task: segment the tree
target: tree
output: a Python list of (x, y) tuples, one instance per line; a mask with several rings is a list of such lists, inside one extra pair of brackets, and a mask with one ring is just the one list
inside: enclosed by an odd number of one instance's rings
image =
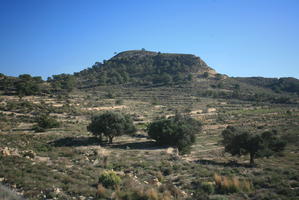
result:
[(75, 87), (76, 83), (76, 79), (73, 75), (65, 74), (60, 74), (58, 75), (53, 75), (52, 78), (48, 78), (48, 82), (50, 82), (52, 87), (54, 91), (59, 92), (57, 91), (62, 91), (71, 92)]
[(119, 113), (111, 112), (107, 112), (93, 117), (90, 124), (87, 126), (87, 130), (91, 132), (94, 136), (99, 136), (100, 141), (102, 141), (102, 136), (105, 135), (109, 140), (110, 145), (113, 141), (114, 137), (126, 134), (132, 134), (136, 132), (136, 129), (130, 116)]
[(218, 72), (215, 76), (216, 81), (217, 80), (220, 80), (224, 77), (220, 74)]
[(176, 147), (182, 154), (190, 152), (191, 146), (195, 141), (196, 134), (200, 132), (202, 124), (198, 121), (190, 117), (179, 115), (175, 116), (167, 119), (163, 119), (156, 121), (152, 122), (148, 127), (147, 131), (150, 138), (154, 139), (160, 145), (168, 145)]
[(278, 137), (277, 131), (273, 130), (264, 132), (261, 134), (254, 134), (244, 130), (241, 130), (237, 128), (232, 126), (228, 126), (222, 133), (223, 138), (222, 143), (225, 147), (225, 151), (233, 155), (239, 155), (237, 156), (245, 155), (249, 154), (250, 158), (250, 164), (254, 166), (254, 159), (260, 157), (268, 157), (274, 154), (283, 150), (286, 144), (280, 137)]
[(204, 72), (203, 75), (204, 78), (208, 78), (209, 77), (209, 73), (208, 72)]
[(27, 95), (32, 95), (39, 94), (40, 92), (40, 85), (42, 82), (42, 81), (41, 77), (32, 77), (28, 74), (23, 74), (19, 76), (17, 82), (15, 82), (15, 86), (17, 94), (21, 97)]

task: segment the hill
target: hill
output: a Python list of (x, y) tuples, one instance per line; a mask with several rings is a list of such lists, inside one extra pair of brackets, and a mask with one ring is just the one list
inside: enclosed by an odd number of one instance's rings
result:
[(110, 59), (102, 62), (97, 62), (91, 67), (75, 73), (72, 75), (66, 74), (54, 75), (46, 81), (42, 81), (40, 77), (32, 77), (26, 73), (17, 77), (11, 77), (0, 74), (0, 90), (3, 90), (5, 94), (16, 94), (20, 96), (47, 94), (67, 94), (76, 88), (80, 90), (93, 89), (91, 90), (104, 89), (109, 86), (125, 87), (130, 90), (139, 88), (141, 92), (146, 88), (150, 88), (159, 87), (161, 91), (166, 88), (171, 91), (176, 88), (181, 88), (182, 92), (189, 91), (188, 95), (213, 98), (234, 99), (262, 102), (263, 101), (275, 103), (298, 103), (299, 87), (299, 80), (294, 78), (274, 78), (252, 77), (230, 77), (218, 73), (204, 62), (201, 58), (191, 54), (165, 53), (141, 50), (132, 50), (119, 53)]
[(242, 77), (244, 78), (236, 78), (236, 80), (252, 85), (258, 86), (260, 87), (269, 88), (275, 92), (278, 93), (284, 92), (295, 93), (299, 94), (299, 80), (295, 78), (290, 77), (282, 78), (274, 78), (254, 77), (246, 77), (248, 78)]
[(112, 85), (123, 84), (146, 85), (165, 85), (183, 83), (189, 82), (203, 76), (204, 73), (214, 75), (217, 73), (211, 68), (199, 57), (189, 54), (173, 54), (156, 52), (141, 50), (133, 50), (129, 51), (121, 52), (107, 61), (104, 60), (103, 63), (97, 62), (90, 68), (86, 69), (74, 74), (78, 78), (78, 83), (81, 88), (92, 87), (99, 85)]
[(297, 102), (299, 87), (299, 80), (292, 78), (264, 78), (260, 77), (238, 78), (230, 77), (216, 72), (213, 68), (209, 67), (201, 58), (191, 54), (165, 53), (141, 50), (132, 50), (119, 53), (110, 59), (102, 62), (97, 62), (91, 67), (74, 74), (77, 81), (77, 88), (82, 89), (86, 89), (91, 88), (95, 89), (102, 86), (114, 86), (130, 87), (135, 89), (141, 87), (160, 87), (177, 88), (175, 87), (186, 88), (182, 91), (189, 91), (195, 96), (219, 98), (232, 99), (237, 99), (253, 101), (265, 101), (275, 103), (292, 103)]

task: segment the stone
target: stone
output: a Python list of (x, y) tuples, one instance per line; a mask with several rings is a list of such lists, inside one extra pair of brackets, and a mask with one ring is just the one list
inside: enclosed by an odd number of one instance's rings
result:
[(1, 153), (4, 157), (9, 156), (11, 155), (10, 151), (8, 147), (5, 147), (5, 148), (1, 150)]

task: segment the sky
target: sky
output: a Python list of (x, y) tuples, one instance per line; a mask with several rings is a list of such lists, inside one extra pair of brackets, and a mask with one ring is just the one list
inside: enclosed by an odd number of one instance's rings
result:
[(299, 0), (294, 0), (0, 0), (0, 73), (12, 76), (17, 76), (21, 74), (30, 74), (34, 76), (41, 76), (45, 79), (55, 74), (67, 73), (71, 74), (92, 66), (97, 61), (107, 60), (113, 56), (115, 52), (144, 48), (148, 50), (172, 53), (185, 53), (194, 54), (202, 58), (207, 64), (218, 72), (236, 77), (260, 76), (267, 77), (299, 77)]

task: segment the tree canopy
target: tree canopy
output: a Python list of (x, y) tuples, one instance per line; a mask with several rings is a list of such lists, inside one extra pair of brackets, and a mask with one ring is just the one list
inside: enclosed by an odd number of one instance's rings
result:
[(260, 157), (268, 157), (274, 154), (274, 153), (279, 152), (283, 150), (286, 144), (278, 135), (277, 131), (275, 130), (270, 131), (266, 131), (260, 134), (255, 134), (248, 131), (237, 128), (232, 126), (228, 126), (222, 133), (223, 138), (222, 143), (225, 147), (225, 151), (233, 155), (245, 155), (250, 154), (250, 164), (254, 164), (254, 159)]
[(167, 119), (163, 119), (152, 122), (148, 127), (148, 133), (149, 137), (155, 140), (160, 145), (169, 145), (177, 148), (182, 153), (187, 153), (191, 150), (191, 145), (195, 142), (196, 134), (200, 132), (202, 124), (198, 121), (188, 116), (177, 115)]
[(27, 74), (23, 74), (18, 77), (18, 79), (15, 83), (15, 85), (16, 91), (19, 96), (34, 95), (39, 94), (40, 92), (40, 84), (43, 82), (41, 77), (31, 77), (31, 75)]
[(58, 75), (53, 75), (51, 79), (51, 77), (48, 78), (48, 83), (49, 81), (52, 87), (52, 90), (56, 92), (70, 92), (75, 88), (76, 84), (76, 79), (73, 75), (65, 74), (60, 74)]
[(109, 143), (112, 143), (114, 137), (126, 134), (132, 134), (136, 132), (136, 129), (134, 125), (132, 120), (129, 115), (113, 112), (110, 111), (93, 117), (90, 124), (87, 127), (88, 131), (89, 131), (94, 135), (99, 137), (102, 142), (102, 136), (104, 135), (109, 138)]

